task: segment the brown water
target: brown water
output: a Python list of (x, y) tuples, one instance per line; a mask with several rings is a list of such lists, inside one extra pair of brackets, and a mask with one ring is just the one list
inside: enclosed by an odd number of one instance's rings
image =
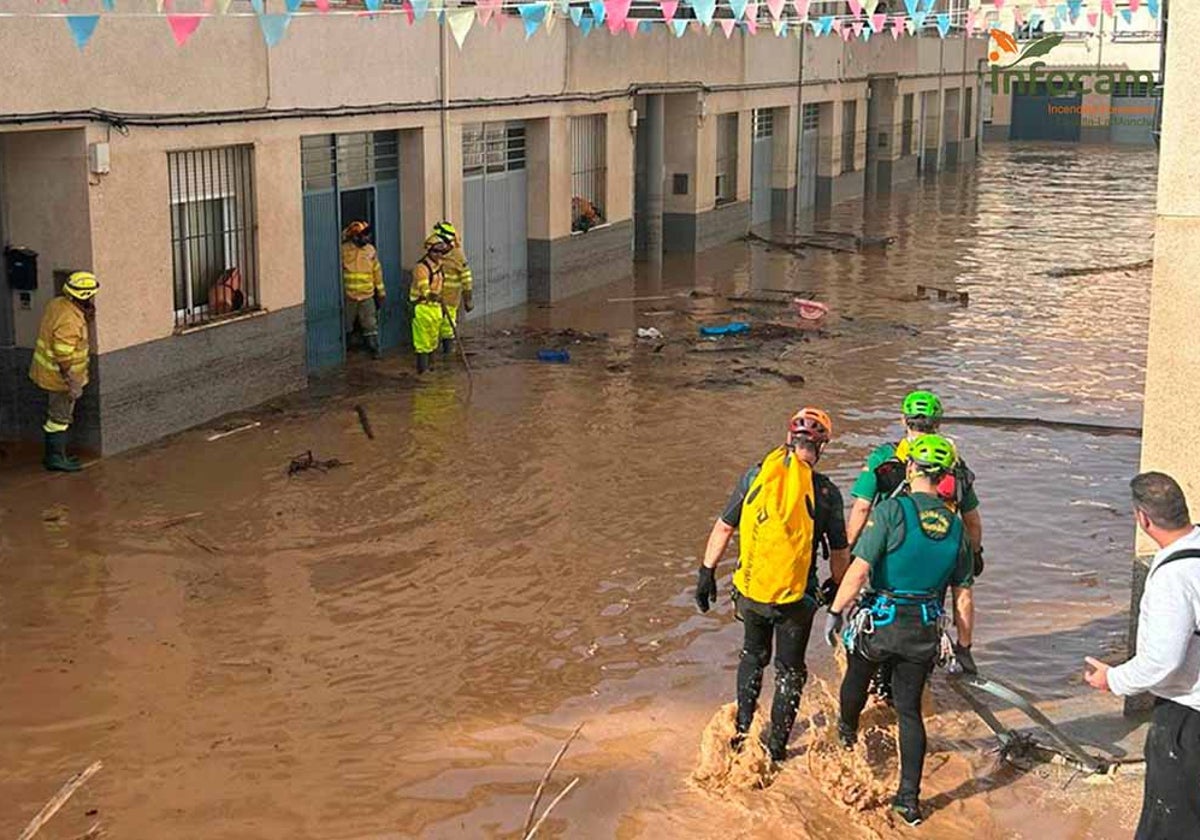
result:
[[(690, 780), (705, 725), (732, 694), (740, 632), (727, 604), (729, 563), (724, 564), (720, 609), (701, 617), (690, 602), (695, 567), (709, 527), (740, 472), (779, 439), (786, 416), (803, 402), (828, 407), (838, 428), (822, 465), (847, 490), (868, 448), (896, 434), (897, 403), (910, 386), (936, 387), (954, 415), (1014, 415), (1138, 426), (1147, 322), (1147, 273), (1051, 278), (1039, 273), (1052, 267), (1127, 263), (1149, 258), (1156, 161), (1153, 152), (1073, 147), (992, 147), (974, 171), (948, 175), (884, 199), (844, 205), (817, 226), (896, 236), (886, 253), (792, 255), (742, 243), (666, 264), (661, 282), (642, 277), (523, 317), (531, 326), (608, 332), (608, 340), (571, 345), (571, 365), (542, 365), (527, 359), (540, 344), (500, 333), (514, 318), (473, 324), (476, 371), (469, 399), (463, 376), (441, 372), (416, 387), (405, 360), (352, 365), (345, 377), (256, 414), (263, 427), (209, 443), (203, 429), (61, 478), (14, 467), (0, 482), (0, 837), (15, 836), (64, 778), (99, 757), (106, 765), (42, 834), (70, 838), (100, 818), (115, 837), (281, 838), (517, 837), (541, 771), (575, 724), (586, 724), (550, 789), (583, 779), (542, 830), (545, 837), (886, 837), (886, 817), (843, 806), (844, 768), (824, 760), (818, 736), (829, 703), (814, 682), (806, 696), (808, 758), (792, 761), (767, 792), (702, 793)], [(989, 565), (978, 591), (977, 659), (982, 667), (1056, 704), (1080, 696), (1080, 657), (1123, 648), (1132, 537), (1124, 482), (1137, 469), (1138, 440), (1076, 431), (949, 426), (978, 476)], [(979, 728), (939, 690), (926, 781), (930, 837), (1128, 837), (1130, 808), (1108, 815), (1109, 793), (1063, 804), (1059, 780), (995, 767)], [(731, 353), (687, 353), (697, 320), (648, 310), (730, 307), (721, 299), (673, 297), (695, 286), (727, 292), (784, 287), (813, 294), (834, 308), (824, 333)], [(916, 283), (969, 291), (970, 306), (910, 301)], [(350, 465), (287, 477), (288, 460), (305, 449)], [(836, 672), (826, 649), (814, 639), (809, 667), (836, 687)], [(668, 336), (662, 352), (632, 338), (633, 327), (655, 325)], [(367, 408), (377, 437), (366, 440), (352, 407)], [(630, 294), (674, 296), (664, 302), (607, 304)], [(802, 388), (776, 374), (804, 375)]]

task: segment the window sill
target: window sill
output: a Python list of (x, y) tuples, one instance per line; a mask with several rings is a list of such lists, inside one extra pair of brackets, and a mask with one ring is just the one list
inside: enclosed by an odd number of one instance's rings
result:
[(270, 313), (264, 308), (259, 308), (246, 312), (228, 316), (220, 317), (204, 323), (185, 327), (177, 327), (174, 331), (174, 336), (184, 336), (227, 325), (265, 316)]
[(570, 234), (572, 237), (576, 236), (585, 235), (591, 232), (606, 229), (612, 226), (611, 222), (606, 221), (606, 222), (591, 227), (587, 230), (572, 230)]
[(738, 203), (737, 199), (733, 198), (727, 198), (723, 199), (717, 199), (714, 204), (714, 209), (721, 209)]

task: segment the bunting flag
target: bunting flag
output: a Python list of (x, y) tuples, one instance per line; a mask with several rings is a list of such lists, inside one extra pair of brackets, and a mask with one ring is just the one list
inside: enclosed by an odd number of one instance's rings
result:
[(477, 13), (480, 23), (486, 26), (494, 14), (501, 10), (502, 0), (478, 0), (477, 5)]
[(796, 12), (797, 19), (802, 22), (808, 19), (811, 0), (793, 0), (793, 4)]
[(574, 7), (570, 7), (568, 11), (569, 16), (573, 24), (580, 28), (583, 17), (583, 8), (578, 6)]
[(676, 38), (681, 38), (685, 33), (688, 27), (688, 19), (674, 19), (669, 23), (674, 32)]
[(624, 25), (624, 31), (632, 38), (637, 32), (639, 23), (637, 19), (631, 19), (627, 18)]
[(292, 18), (291, 13), (264, 14), (257, 15), (264, 40), (268, 47), (273, 48), (283, 39)]
[(1024, 16), (1020, 7), (1014, 6), (1012, 11), (1015, 27), (1020, 28), (1024, 22)]
[(65, 20), (76, 46), (82, 51), (93, 36), (101, 15), (93, 14), (91, 15), (66, 15)]
[(999, 11), (1003, 9), (1005, 5), (1005, 0), (994, 0), (994, 5), (997, 11)]
[(818, 36), (827, 35), (832, 29), (834, 18), (831, 16), (822, 16), (812, 23), (814, 34)]
[(286, 8), (288, 12), (293, 13), (299, 10), (301, 4), (301, 0), (286, 0)]
[(475, 21), (476, 11), (467, 6), (466, 8), (446, 9), (446, 22), (457, 46), (461, 50), (464, 42)]
[(924, 28), (928, 13), (927, 11), (919, 11), (911, 17), (911, 22), (914, 28), (909, 31), (911, 32), (922, 29)]
[(102, 8), (106, 11), (110, 12), (115, 10), (115, 0), (102, 0)]
[(712, 24), (716, 7), (716, 0), (692, 0), (692, 7), (697, 19), (704, 25), (708, 26)]
[(544, 27), (546, 32), (549, 33), (553, 31), (557, 17), (555, 9), (553, 5), (548, 5), (546, 11), (544, 22)]
[(678, 8), (679, 0), (661, 0), (660, 5), (664, 21), (667, 22), (673, 20)]
[(1068, 7), (1071, 21), (1073, 22), (1077, 21), (1081, 13), (1083, 0), (1068, 0)]
[(177, 46), (182, 47), (194, 33), (202, 21), (202, 16), (194, 14), (168, 14), (166, 18)]
[[(497, 31), (501, 31), (504, 29), (505, 25), (509, 18), (509, 16), (502, 14), (495, 14), (493, 17), (493, 21), (495, 22)], [(410, 24), (412, 23), (411, 16), (411, 11), (410, 14)]]
[(731, 18), (723, 18), (719, 20), (719, 24), (727, 39), (731, 37), (733, 30), (736, 24), (735, 20)]
[(545, 5), (535, 2), (529, 3), (522, 3), (517, 6), (519, 14), (523, 22), (527, 41), (533, 35), (543, 22), (546, 13), (546, 9)]
[(749, 2), (746, 8), (745, 23), (747, 30), (750, 35), (756, 35), (758, 26), (758, 2)]
[(1093, 30), (1097, 28), (1099, 21), (1099, 12), (1088, 12), (1086, 16), (1089, 28)]
[[(218, 14), (222, 15), (226, 14), (233, 0), (217, 0), (216, 5), (216, 9)], [(324, 11), (328, 11), (329, 0), (318, 0), (317, 5), (319, 10)]]
[(850, 29), (854, 37), (861, 37), (864, 26), (864, 21), (860, 20), (855, 20), (851, 22)]
[(264, 0), (251, 0), (252, 8), (257, 15), (261, 15), (265, 13)]
[(1101, 0), (1100, 4), (1101, 12), (1105, 15), (1111, 17), (1115, 16), (1115, 5), (1114, 0)]
[(603, 0), (591, 0), (589, 6), (594, 20), (596, 24), (600, 24), (604, 23), (606, 15), (606, 9)]
[(909, 36), (915, 36), (917, 32), (917, 27), (915, 22), (912, 18), (908, 18), (905, 22), (905, 28)]
[(411, 27), (414, 23), (414, 15), (411, 4), (406, 0), (402, 0), (400, 7), (401, 11), (405, 18), (407, 24)]
[(1141, 5), (1141, 0), (1128, 0), (1128, 9), (1131, 14), (1136, 12), (1140, 9)]
[(1147, 0), (1147, 9), (1151, 17), (1157, 19), (1160, 13), (1160, 4), (1159, 0)]
[(585, 37), (590, 34), (595, 24), (595, 18), (588, 16), (582, 18), (579, 25), (581, 32)]
[(883, 32), (886, 25), (887, 15), (886, 13), (874, 13), (869, 17), (870, 28), (873, 33), (877, 34)]
[(776, 19), (771, 22), (773, 33), (778, 37), (786, 37), (788, 28), (788, 24), (786, 20), (780, 19)]
[(766, 0), (766, 5), (769, 13), (773, 21), (778, 22), (781, 20), (784, 10), (786, 0)]
[(849, 9), (853, 17), (857, 18), (862, 16), (863, 7), (861, 0), (848, 0)]
[(965, 30), (968, 38), (972, 37), (975, 31), (977, 22), (978, 10), (968, 10), (966, 15)]
[(365, 6), (368, 12), (375, 13), (381, 10), (382, 0), (364, 0)]
[(610, 32), (615, 34), (623, 29), (626, 21), (631, 4), (631, 0), (604, 0), (606, 12), (606, 24)]
[(916, 14), (918, 10), (918, 0), (904, 0), (905, 9), (910, 18)]
[(938, 32), (940, 37), (945, 39), (950, 31), (951, 21), (949, 13), (939, 13), (935, 16)]
[(1132, 25), (1132, 13), (1129, 8), (1119, 10), (1122, 17), (1127, 25)]
[(740, 20), (744, 17), (747, 6), (748, 0), (728, 0), (729, 7), (733, 15), (733, 20)]
[(922, 0), (923, 9), (927, 15), (933, 10), (933, 7), (937, 0)]
[(409, 0), (412, 8), (415, 20), (422, 20), (429, 10), (430, 0)]

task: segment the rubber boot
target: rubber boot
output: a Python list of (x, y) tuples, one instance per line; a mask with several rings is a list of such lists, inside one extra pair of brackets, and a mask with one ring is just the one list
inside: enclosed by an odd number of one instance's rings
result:
[(373, 359), (378, 360), (381, 358), (381, 352), (379, 344), (379, 339), (378, 335), (365, 336), (365, 341)]
[(82, 469), (81, 464), (75, 459), (68, 456), (66, 451), (68, 432), (45, 432), (45, 445), (44, 466), (48, 471), (76, 472)]
[(430, 354), (416, 353), (416, 366), (418, 375), (429, 372), (429, 362)]
[(441, 350), (444, 355), (450, 355), (453, 348), (453, 338), (443, 338), (441, 341)]

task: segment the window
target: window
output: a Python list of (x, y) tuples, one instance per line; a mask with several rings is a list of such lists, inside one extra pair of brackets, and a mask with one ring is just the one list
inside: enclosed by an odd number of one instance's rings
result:
[(737, 175), (739, 116), (736, 112), (717, 116), (716, 176), (715, 187), (716, 204), (722, 204), (737, 201)]
[(903, 97), (902, 114), (902, 147), (901, 152), (902, 156), (911, 156), (913, 152), (914, 124), (914, 94), (908, 94)]
[(525, 127), (519, 123), (474, 123), (463, 125), (463, 175), (467, 177), (500, 172), (525, 169)]
[(753, 135), (755, 140), (770, 138), (773, 136), (773, 125), (774, 109), (755, 109), (753, 112)]
[(605, 222), (606, 142), (607, 119), (604, 113), (570, 118), (570, 138), (572, 158), (571, 200), (572, 231), (585, 232)]
[(815, 130), (819, 129), (819, 118), (820, 108), (819, 104), (804, 104), (802, 112), (803, 120), (802, 125), (804, 131)]
[(964, 94), (964, 125), (963, 136), (968, 139), (973, 136), (973, 124), (974, 120), (973, 107), (973, 100), (974, 88), (966, 88)]
[(845, 101), (843, 105), (842, 169), (843, 174), (855, 171), (855, 159), (857, 130), (856, 126), (857, 118), (857, 101)]
[(168, 153), (174, 284), (175, 326), (188, 327), (258, 306), (256, 215), (253, 175), (253, 146), (246, 145)]

